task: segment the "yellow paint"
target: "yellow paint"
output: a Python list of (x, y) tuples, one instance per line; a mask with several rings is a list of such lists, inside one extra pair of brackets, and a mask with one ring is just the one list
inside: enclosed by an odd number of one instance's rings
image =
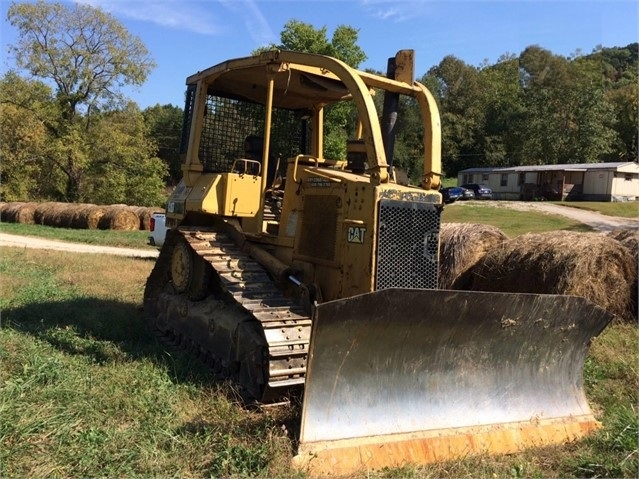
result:
[(300, 444), (298, 455), (293, 458), (293, 467), (306, 473), (313, 477), (323, 477), (367, 472), (387, 467), (399, 467), (409, 464), (425, 464), (457, 459), (469, 456), (483, 454), (501, 454), (518, 452), (526, 448), (560, 444), (578, 439), (601, 427), (591, 414), (586, 416), (560, 419), (464, 428), (427, 431), (419, 433), (403, 434), (326, 442)]
[(201, 175), (194, 185), (191, 192), (186, 201), (186, 211), (197, 211), (225, 216), (238, 217), (253, 217), (257, 215), (260, 202), (260, 177), (244, 174), (231, 173), (217, 174), (210, 173)]

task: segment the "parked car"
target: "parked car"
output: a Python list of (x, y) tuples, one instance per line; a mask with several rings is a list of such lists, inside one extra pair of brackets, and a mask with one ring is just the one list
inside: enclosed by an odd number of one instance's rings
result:
[(449, 204), (454, 202), (458, 200), (469, 200), (475, 198), (474, 191), (461, 187), (445, 187), (441, 191), (443, 197), (444, 203)]
[(460, 185), (464, 188), (472, 190), (474, 192), (475, 198), (480, 199), (485, 199), (487, 200), (492, 199), (492, 190), (488, 186), (480, 184), (476, 184), (466, 184)]
[(161, 248), (164, 242), (167, 230), (166, 223), (166, 219), (165, 214), (161, 213), (152, 213), (150, 221), (150, 235), (148, 238), (148, 244), (155, 247)]

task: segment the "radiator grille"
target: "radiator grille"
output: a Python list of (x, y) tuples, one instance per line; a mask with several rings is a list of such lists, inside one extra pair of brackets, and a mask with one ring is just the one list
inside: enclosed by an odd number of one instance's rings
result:
[(335, 247), (336, 245), (338, 204), (337, 197), (333, 196), (319, 195), (311, 195), (304, 198), (304, 211), (302, 223), (300, 242), (298, 252), (299, 254), (313, 258), (332, 261), (335, 256)]
[(375, 288), (379, 290), (391, 288), (424, 289), (436, 289), (438, 277), (438, 262), (440, 219), (440, 211), (433, 204), (381, 199), (379, 207), (378, 248)]

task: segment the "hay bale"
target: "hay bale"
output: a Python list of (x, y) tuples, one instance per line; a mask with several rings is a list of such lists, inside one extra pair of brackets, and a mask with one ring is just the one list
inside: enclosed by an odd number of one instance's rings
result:
[(639, 258), (639, 230), (633, 229), (617, 229), (608, 233), (608, 236), (618, 241), (627, 248), (628, 248), (631, 253), (635, 259), (636, 262)]
[(468, 289), (480, 291), (539, 293), (582, 296), (622, 319), (632, 319), (632, 298), (630, 278), (636, 275), (636, 265), (630, 252), (617, 241), (612, 241), (605, 235), (594, 233), (583, 233), (559, 231), (555, 232), (526, 234), (506, 242), (499, 248), (491, 250), (467, 273)]
[(37, 203), (32, 202), (28, 202), (19, 207), (16, 218), (16, 222), (24, 224), (35, 224), (35, 220), (34, 218), (35, 212), (37, 205)]
[(637, 320), (639, 311), (639, 275), (637, 270), (637, 266), (639, 263), (639, 230), (627, 229), (618, 229), (610, 232), (608, 235), (626, 247), (633, 257), (635, 267), (633, 271), (634, 275), (634, 282), (632, 277), (628, 279), (629, 283), (632, 284), (631, 289), (631, 306), (630, 313), (631, 319)]
[(157, 212), (162, 213), (165, 211), (161, 208), (153, 207), (145, 207), (131, 206), (130, 209), (138, 216), (140, 224), (139, 229), (147, 231), (150, 230), (150, 222), (152, 214)]
[(35, 211), (34, 218), (36, 224), (51, 226), (55, 226), (55, 225), (51, 217), (52, 211), (63, 208), (66, 203), (56, 202), (44, 202), (38, 204)]
[(440, 232), (440, 259), (439, 288), (444, 289), (466, 289), (463, 284), (460, 284), (459, 279), (467, 270), (475, 264), (489, 251), (502, 245), (508, 238), (500, 229), (489, 225), (465, 223), (443, 223)]
[(125, 205), (124, 206), (116, 205), (111, 206), (105, 207), (105, 211), (98, 224), (98, 229), (106, 229), (130, 231), (139, 230), (139, 217)]
[(69, 210), (73, 205), (73, 204), (61, 202), (55, 202), (57, 203), (52, 203), (42, 208), (43, 218), (43, 224), (49, 226), (58, 228), (71, 227), (70, 223)]
[(2, 221), (14, 223), (33, 224), (35, 223), (34, 216), (37, 204), (30, 202), (10, 202), (12, 203), (7, 203), (2, 214)]
[(25, 204), (25, 202), (11, 202), (6, 204), (5, 204), (2, 210), (2, 221), (10, 223), (16, 222), (16, 216), (19, 209), (19, 206)]
[(84, 203), (82, 204), (78, 204), (73, 210), (71, 221), (71, 228), (78, 229), (98, 229), (99, 222), (105, 213), (106, 209), (105, 207)]
[(75, 228), (74, 223), (74, 219), (77, 214), (84, 206), (83, 204), (69, 203), (59, 203), (48, 210), (46, 220), (48, 225), (63, 228)]
[(83, 209), (81, 215), (86, 218), (87, 229), (98, 229), (100, 222), (102, 218), (106, 212), (106, 208), (102, 206), (96, 205), (91, 205)]

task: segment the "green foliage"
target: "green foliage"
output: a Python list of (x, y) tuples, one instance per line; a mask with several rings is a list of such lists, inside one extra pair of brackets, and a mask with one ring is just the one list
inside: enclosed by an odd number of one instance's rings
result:
[(149, 136), (154, 139), (157, 144), (158, 148), (157, 156), (164, 162), (168, 170), (168, 183), (174, 185), (178, 183), (182, 176), (180, 156), (179, 151), (183, 118), (183, 109), (176, 106), (155, 104), (157, 105), (145, 109), (142, 113), (149, 129)]
[(343, 61), (353, 68), (357, 68), (367, 57), (363, 50), (357, 45), (358, 37), (358, 30), (346, 25), (339, 25), (335, 30), (331, 39), (328, 39), (326, 27), (316, 28), (311, 24), (292, 19), (286, 22), (280, 35), (281, 43), (277, 45), (273, 44), (256, 50), (253, 54), (272, 49), (279, 49), (332, 56)]
[(52, 93), (49, 87), (39, 81), (23, 79), (14, 72), (8, 72), (0, 81), (0, 131), (2, 131), (2, 140), (0, 144), (0, 197), (6, 201), (46, 198), (49, 191), (56, 188), (60, 179), (50, 168), (43, 168), (42, 152), (48, 148), (48, 137), (47, 122), (51, 117)]
[(13, 3), (9, 9), (8, 18), (12, 26), (18, 28), (19, 38), (17, 44), (9, 48), (15, 54), (18, 67), (28, 70), (35, 77), (50, 81), (55, 85), (57, 101), (62, 105), (65, 120), (72, 121), (78, 106), (97, 107), (118, 99), (120, 86), (129, 85), (142, 85), (154, 65), (146, 48), (140, 40), (132, 35), (111, 15), (89, 5), (77, 4), (68, 7), (61, 3), (39, 0), (34, 3)]
[(87, 168), (89, 174), (84, 186), (86, 190), (81, 192), (80, 197), (89, 197), (99, 204), (113, 204), (122, 203), (134, 205), (151, 206), (162, 205), (165, 200), (163, 189), (166, 166), (160, 159), (155, 157), (156, 146), (150, 139), (149, 128), (137, 106), (129, 104), (127, 108), (118, 112), (106, 113), (99, 116), (97, 123), (91, 130), (91, 144), (89, 145), (91, 161)]
[(442, 122), (442, 145), (444, 169), (447, 175), (454, 175), (463, 168), (487, 166), (504, 166), (634, 160), (637, 156), (637, 43), (622, 49), (603, 49), (588, 56), (568, 59), (537, 46), (529, 46), (519, 56), (505, 55), (495, 64), (475, 68), (454, 57), (446, 57), (421, 80), (431, 88), (438, 100)]
[[(139, 110), (126, 104), (119, 89), (124, 85), (141, 85), (154, 65), (141, 41), (131, 35), (110, 15), (97, 8), (81, 4), (70, 6), (40, 0), (34, 3), (15, 3), (9, 8), (8, 19), (18, 30), (18, 42), (10, 47), (15, 55), (17, 67), (53, 86), (54, 92), (49, 92), (38, 82), (24, 80), (12, 73), (5, 75), (2, 82), (3, 109), (8, 114), (2, 125), (12, 140), (8, 147), (2, 149), (2, 157), (10, 160), (3, 166), (2, 177), (11, 179), (1, 193), (5, 199), (44, 199), (91, 202), (161, 205), (164, 200), (162, 192), (165, 169), (155, 155), (157, 146), (149, 141)], [(20, 119), (34, 124), (35, 135), (25, 136)], [(29, 156), (25, 169), (21, 160), (25, 154)], [(21, 182), (22, 178), (30, 178), (31, 182)], [(30, 175), (36, 170), (42, 173)]]

